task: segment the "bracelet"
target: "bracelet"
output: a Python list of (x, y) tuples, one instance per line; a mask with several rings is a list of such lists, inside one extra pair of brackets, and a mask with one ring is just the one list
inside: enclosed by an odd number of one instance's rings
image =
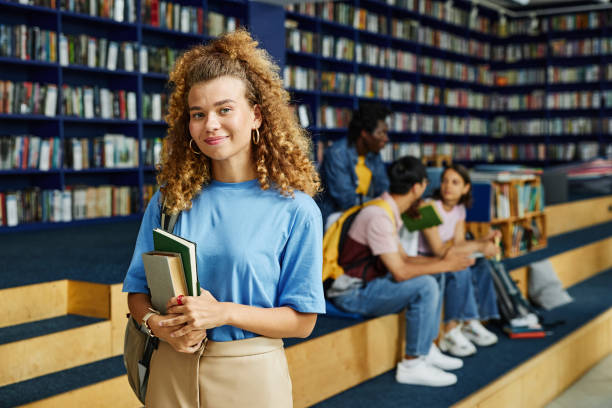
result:
[(147, 322), (152, 315), (158, 315), (162, 314), (158, 311), (149, 307), (148, 310), (150, 311), (142, 318), (141, 330), (149, 336), (151, 337), (155, 337), (155, 336)]

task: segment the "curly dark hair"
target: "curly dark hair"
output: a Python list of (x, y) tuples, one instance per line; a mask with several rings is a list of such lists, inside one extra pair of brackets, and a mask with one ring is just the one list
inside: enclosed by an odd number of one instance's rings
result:
[[(469, 184), (470, 188), (466, 194), (462, 195), (460, 199), (458, 204), (463, 204), (467, 208), (471, 208), (473, 201), (471, 183), (471, 179), (467, 168), (459, 164), (451, 164), (446, 166), (441, 175), (440, 181), (442, 181), (447, 171), (452, 170), (458, 173), (461, 177), (466, 185)], [(441, 188), (437, 188), (432, 194), (432, 198), (436, 200), (442, 200)]]
[(354, 144), (358, 140), (362, 130), (372, 133), (378, 124), (379, 119), (383, 121), (393, 112), (389, 108), (383, 105), (375, 103), (363, 103), (365, 104), (360, 104), (359, 109), (353, 112), (348, 129), (348, 140), (350, 144)]
[(202, 154), (198, 155), (190, 149), (188, 93), (193, 85), (229, 75), (245, 82), (247, 100), (251, 106), (259, 105), (262, 117), (260, 132), (261, 142), (251, 147), (260, 187), (265, 190), (273, 186), (284, 195), (291, 196), (296, 189), (312, 196), (320, 190), (319, 176), (310, 158), (312, 143), (308, 134), (299, 124), (289, 104), (289, 94), (283, 87), (279, 74), (279, 67), (273, 63), (269, 54), (261, 48), (246, 30), (239, 29), (234, 32), (225, 34), (204, 45), (197, 45), (185, 52), (176, 62), (168, 80), (172, 90), (165, 119), (168, 124), (168, 130), (163, 142), (160, 171), (156, 175), (168, 210), (174, 213), (191, 208), (192, 200), (211, 180), (211, 160)]

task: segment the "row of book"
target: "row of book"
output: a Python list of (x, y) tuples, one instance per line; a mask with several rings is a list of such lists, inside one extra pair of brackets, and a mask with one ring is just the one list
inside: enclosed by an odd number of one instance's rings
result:
[(490, 59), (491, 55), (491, 47), (490, 43), (473, 39), (469, 39), (429, 27), (421, 27), (417, 30), (418, 37), (412, 40), (425, 45), (452, 52), (484, 59)]
[(22, 4), (35, 6), (44, 7), (55, 9), (56, 7), (56, 0), (9, 0), (7, 1)]
[(61, 164), (61, 145), (60, 138), (43, 138), (31, 135), (0, 136), (0, 170), (16, 170), (37, 169), (43, 171), (60, 168)]
[(143, 119), (151, 120), (156, 121), (162, 121), (164, 116), (167, 111), (167, 105), (169, 97), (169, 93), (146, 93), (142, 95), (142, 115)]
[(131, 168), (138, 167), (138, 139), (120, 134), (106, 134), (100, 137), (88, 138), (69, 138), (64, 140), (64, 167), (69, 169), (80, 170), (91, 168)]
[(566, 38), (552, 39), (547, 43), (543, 42), (538, 42), (518, 44), (499, 45), (493, 47), (493, 53), (492, 57), (493, 61), (500, 62), (513, 63), (524, 60), (537, 59), (542, 59), (548, 57), (564, 57), (568, 58), (586, 56), (596, 56), (612, 54), (612, 38), (599, 37), (575, 40)]
[(607, 94), (596, 91), (553, 92), (546, 93), (544, 90), (535, 90), (528, 94), (512, 95), (493, 94), (491, 98), (491, 110), (496, 111), (538, 110), (551, 109), (599, 109), (602, 105), (602, 96), (607, 96)]
[(425, 74), (465, 82), (475, 83), (485, 85), (493, 85), (493, 71), (490, 70), (488, 65), (472, 65), (424, 56), (419, 56), (417, 59), (418, 72)]
[[(405, 9), (441, 20), (445, 22), (463, 27), (470, 26), (470, 28), (484, 33), (489, 33), (491, 29), (491, 23), (489, 19), (482, 15), (478, 15), (474, 18), (466, 11), (446, 2), (444, 3), (432, 0), (386, 0), (387, 4)], [(347, 4), (328, 2), (314, 4), (298, 4), (286, 6), (289, 11), (320, 18), (346, 25), (352, 25), (356, 28), (366, 29), (375, 27), (374, 22), (369, 22), (368, 18), (372, 13), (370, 11), (353, 7)]]
[(36, 82), (15, 82), (7, 80), (4, 81), (0, 80), (0, 114), (32, 114), (50, 116), (56, 116), (58, 93), (57, 85), (53, 84), (44, 84)]
[(588, 135), (593, 135), (612, 132), (612, 125), (608, 118), (578, 117), (561, 117), (545, 119), (509, 120), (505, 117), (495, 117), (496, 121), (503, 121), (502, 129), (498, 136), (544, 136), (549, 135), (554, 136), (571, 135), (575, 136)]
[(554, 39), (549, 41), (550, 49), (550, 56), (557, 57), (595, 56), (612, 54), (612, 38), (590, 38), (578, 40), (574, 40), (561, 38), (562, 39)]
[(541, 17), (535, 20), (530, 18), (514, 19), (506, 23), (503, 27), (497, 23), (493, 32), (502, 37), (518, 35), (535, 35), (555, 31), (573, 31), (589, 29), (597, 29), (609, 26), (612, 21), (612, 13), (604, 11), (595, 11), (591, 12), (553, 16), (549, 17)]
[(452, 2), (436, 0), (422, 0), (418, 2), (414, 1), (407, 5), (412, 7), (405, 7), (411, 10), (461, 27), (466, 27), (487, 34), (491, 32), (492, 27), (490, 19), (484, 16), (460, 8), (454, 7)]
[[(138, 167), (138, 139), (119, 134), (106, 134), (100, 137), (88, 138), (65, 138), (63, 145), (63, 151), (60, 138), (47, 138), (31, 135), (22, 135), (0, 136), (0, 170), (19, 170), (36, 169), (42, 171), (61, 168), (62, 162), (65, 169), (81, 170), (92, 168), (131, 168)], [(143, 140), (139, 147), (144, 166), (154, 166), (159, 163), (162, 143), (160, 138), (149, 138)]]
[(41, 189), (36, 187), (23, 190), (0, 192), (0, 226), (13, 227), (22, 224), (38, 222), (69, 222), (75, 220), (89, 219), (105, 217), (125, 216), (139, 212), (141, 195), (138, 187), (132, 186), (120, 186), (104, 185), (95, 187), (75, 185), (67, 187), (63, 190), (55, 189)]
[[(384, 161), (389, 163), (403, 156), (408, 155), (418, 157), (442, 155), (451, 156), (456, 161), (485, 161), (489, 162), (504, 161), (566, 161), (579, 160), (583, 161), (590, 160), (602, 154), (599, 143), (595, 142), (565, 143), (551, 143), (499, 144), (495, 145), (485, 144), (455, 143), (428, 143), (406, 142), (396, 142), (385, 145), (381, 152)], [(603, 147), (604, 155), (612, 156), (612, 144)]]
[(519, 69), (499, 70), (493, 71), (494, 79), (495, 84), (499, 86), (514, 85), (522, 85), (541, 84), (545, 87), (546, 79), (546, 69)]
[(211, 36), (218, 36), (226, 32), (230, 32), (235, 31), (236, 28), (242, 24), (239, 18), (218, 13), (213, 11), (209, 11), (207, 17), (207, 34)]
[(95, 37), (84, 34), (77, 34), (71, 35), (60, 33), (59, 40), (59, 55), (57, 48), (57, 33), (34, 26), (0, 24), (0, 57), (10, 57), (25, 60), (34, 60), (52, 62), (59, 60), (61, 66), (79, 65), (110, 70), (118, 70), (133, 71), (139, 68), (141, 73), (153, 72), (168, 73), (177, 57), (185, 51), (168, 47), (158, 47), (150, 45), (138, 45), (138, 43), (126, 41), (122, 42), (112, 41), (102, 37)]
[[(542, 233), (543, 227), (541, 219), (536, 217), (531, 219), (511, 224), (510, 246), (508, 250), (509, 254), (505, 255), (506, 249), (505, 247), (502, 256), (508, 256), (513, 257), (522, 255), (544, 244), (544, 238)], [(540, 337), (531, 335), (530, 337)], [(502, 240), (503, 238), (503, 231), (502, 233)]]
[(547, 69), (536, 68), (530, 69), (519, 69), (499, 70), (493, 71), (495, 84), (500, 86), (513, 85), (540, 85), (544, 88), (547, 84), (570, 83), (582, 83), (597, 82), (604, 79), (608, 80), (612, 80), (612, 64), (606, 65), (603, 71), (599, 65), (594, 64), (577, 67), (562, 67), (549, 65)]
[(136, 4), (136, 0), (61, 0), (61, 9), (72, 12), (86, 14), (93, 17), (98, 17), (111, 19), (118, 22), (126, 22), (133, 23), (137, 21)]
[(110, 41), (105, 38), (98, 38), (83, 34), (77, 35), (68, 35), (61, 33), (59, 43), (60, 65), (64, 66), (73, 65), (81, 65), (93, 68), (100, 68), (114, 71), (119, 69), (131, 72), (137, 70), (138, 60), (138, 55), (134, 52), (138, 50), (138, 43)]
[(24, 60), (34, 60), (48, 62), (57, 62), (57, 33), (54, 31), (46, 30), (36, 26), (29, 26), (24, 24), (14, 25), (0, 24), (0, 57), (7, 57), (18, 58)]
[(204, 34), (204, 15), (202, 7), (189, 6), (162, 0), (144, 0), (141, 6), (141, 23), (153, 26), (185, 33)]
[(596, 82), (600, 80), (602, 72), (599, 65), (585, 65), (587, 66), (575, 67), (564, 67), (548, 66), (548, 74), (547, 81), (552, 84), (559, 83), (573, 83)]
[(326, 58), (335, 58), (333, 59), (352, 61), (355, 57), (355, 42), (350, 39), (342, 37), (336, 37), (329, 35), (321, 35), (320, 55)]
[(111, 119), (132, 120), (137, 120), (136, 103), (136, 93), (124, 90), (113, 90), (106, 88), (96, 86), (92, 87), (88, 86), (72, 86), (65, 83), (62, 87), (62, 103), (61, 107), (64, 115), (90, 119), (96, 118)]

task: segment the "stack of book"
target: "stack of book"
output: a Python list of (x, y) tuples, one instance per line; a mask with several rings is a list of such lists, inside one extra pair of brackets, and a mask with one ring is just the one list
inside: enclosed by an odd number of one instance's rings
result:
[(531, 324), (533, 325), (521, 326), (515, 326), (507, 325), (503, 327), (504, 332), (506, 332), (511, 339), (524, 338), (541, 338), (546, 336), (546, 333), (543, 328), (540, 324)]

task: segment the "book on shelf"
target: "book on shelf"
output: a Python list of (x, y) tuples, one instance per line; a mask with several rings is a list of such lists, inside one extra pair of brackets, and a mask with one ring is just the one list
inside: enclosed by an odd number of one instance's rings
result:
[(146, 279), (151, 295), (151, 301), (153, 308), (159, 311), (163, 314), (166, 314), (166, 305), (168, 300), (173, 297), (180, 295), (188, 295), (187, 286), (180, 253), (157, 251), (151, 251), (142, 254), (142, 258), (145, 270)]
[(188, 292), (190, 296), (200, 296), (200, 289), (197, 272), (196, 243), (192, 242), (174, 234), (165, 231), (156, 227), (153, 231), (153, 237), (154, 247), (156, 251), (174, 252), (180, 254)]
[(422, 206), (418, 209), (420, 216), (419, 218), (411, 218), (407, 213), (402, 214), (402, 220), (404, 225), (408, 231), (412, 232), (421, 230), (437, 226), (442, 224), (442, 219), (435, 207), (433, 203), (429, 203)]

